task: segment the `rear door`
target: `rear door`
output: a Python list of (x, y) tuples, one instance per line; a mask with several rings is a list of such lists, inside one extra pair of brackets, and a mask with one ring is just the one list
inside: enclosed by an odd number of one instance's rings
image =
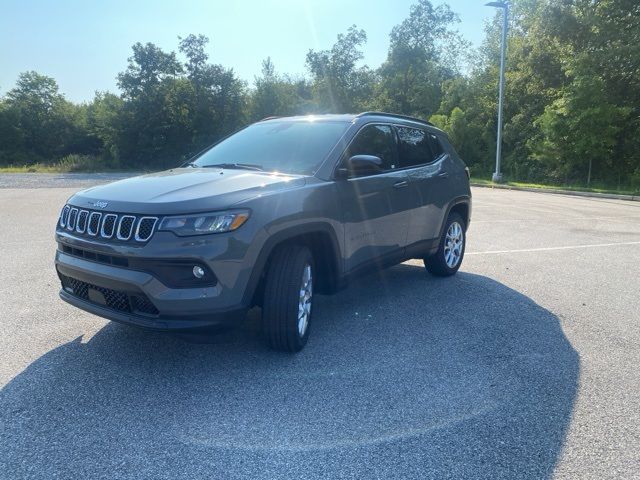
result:
[(450, 178), (451, 159), (444, 149), (437, 135), (424, 129), (402, 126), (396, 126), (399, 149), (399, 165), (406, 171), (413, 191), (417, 200), (415, 207), (411, 210), (407, 238), (408, 245), (439, 237), (441, 227), (451, 195)]
[(397, 143), (395, 131), (391, 125), (376, 124), (363, 127), (343, 154), (342, 161), (354, 155), (375, 155), (383, 160), (382, 171), (376, 174), (345, 179), (336, 181), (339, 202), (342, 209), (345, 234), (345, 270), (350, 271), (368, 262), (384, 260), (402, 256), (406, 244), (410, 213), (413, 201), (406, 171), (398, 170)]

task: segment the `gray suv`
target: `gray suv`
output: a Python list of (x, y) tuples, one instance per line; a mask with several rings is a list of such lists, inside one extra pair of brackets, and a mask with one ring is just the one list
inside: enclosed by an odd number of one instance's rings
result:
[(265, 119), (241, 130), (205, 150), (179, 168), (87, 189), (72, 196), (63, 208), (56, 229), (57, 250), (54, 264), (62, 284), (59, 297), (72, 305), (111, 320), (154, 329), (178, 331), (194, 330), (236, 322), (253, 306), (261, 306), (265, 338), (274, 349), (298, 352), (308, 340), (314, 294), (331, 294), (348, 283), (354, 276), (414, 258), (422, 258), (428, 272), (442, 277), (454, 274), (461, 266), (471, 211), (471, 199), (468, 171), (442, 131), (419, 119), (377, 112), (368, 112), (356, 115), (328, 115)]

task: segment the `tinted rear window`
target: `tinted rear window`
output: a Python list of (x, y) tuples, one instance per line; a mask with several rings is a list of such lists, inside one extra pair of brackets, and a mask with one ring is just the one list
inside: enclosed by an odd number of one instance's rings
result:
[(400, 158), (400, 166), (405, 167), (420, 165), (430, 163), (437, 159), (444, 152), (437, 136), (428, 132), (419, 129), (404, 127), (397, 127), (398, 134)]

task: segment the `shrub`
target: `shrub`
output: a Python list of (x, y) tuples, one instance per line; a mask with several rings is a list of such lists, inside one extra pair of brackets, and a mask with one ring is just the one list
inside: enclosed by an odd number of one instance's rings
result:
[(85, 172), (102, 171), (109, 168), (105, 163), (102, 158), (91, 155), (85, 155), (71, 154), (64, 157), (56, 163), (56, 167), (65, 172)]

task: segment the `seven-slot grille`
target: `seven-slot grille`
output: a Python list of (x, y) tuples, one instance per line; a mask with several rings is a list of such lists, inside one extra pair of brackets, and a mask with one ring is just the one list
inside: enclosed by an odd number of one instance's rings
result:
[(153, 234), (158, 221), (158, 217), (148, 216), (137, 216), (126, 214), (106, 213), (77, 208), (65, 205), (60, 215), (59, 228), (70, 232), (108, 239), (116, 239), (120, 241), (134, 240), (138, 242), (147, 242)]

